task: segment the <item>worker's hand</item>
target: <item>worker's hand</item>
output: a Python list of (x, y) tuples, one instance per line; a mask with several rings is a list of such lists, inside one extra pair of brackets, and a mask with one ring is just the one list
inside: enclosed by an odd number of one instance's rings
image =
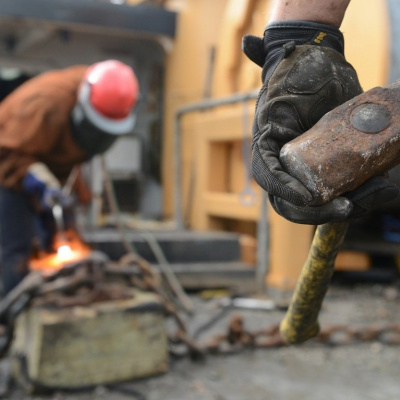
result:
[(70, 196), (64, 195), (60, 189), (56, 188), (46, 187), (44, 190), (41, 200), (41, 205), (44, 210), (51, 210), (56, 204), (60, 205), (63, 209), (71, 208), (75, 200)]
[(68, 196), (64, 195), (61, 190), (61, 186), (57, 178), (52, 173), (44, 163), (37, 162), (31, 165), (30, 165), (26, 173), (22, 182), (22, 187), (25, 192), (36, 199), (39, 205), (42, 210), (49, 210), (57, 203), (66, 208), (72, 206), (72, 199)]
[[(285, 144), (309, 129), (326, 113), (362, 92), (355, 70), (343, 57), (343, 37), (340, 31), (335, 27), (304, 21), (284, 21), (268, 25), (263, 38), (248, 35), (243, 38), (243, 52), (254, 62), (262, 67), (262, 78), (263, 84), (258, 97), (253, 125), (252, 158), (252, 167), (253, 177), (261, 187), (267, 191), (272, 205), (277, 212), (290, 221), (307, 224), (319, 224), (331, 221), (341, 221), (351, 218), (354, 211), (358, 207), (355, 200), (340, 197), (323, 206), (309, 207), (313, 197), (303, 184), (284, 171), (279, 160), (280, 149)], [(376, 203), (375, 199), (386, 202), (386, 195), (392, 195), (392, 186), (382, 177), (378, 184), (365, 183), (362, 202), (374, 207)]]
[(269, 196), (271, 204), (277, 213), (284, 217), (288, 220), (297, 223), (317, 225), (329, 222), (337, 222), (355, 219), (361, 217), (374, 210), (378, 209), (384, 204), (399, 197), (399, 189), (396, 185), (391, 183), (384, 177), (379, 176), (370, 179), (353, 191), (345, 194), (324, 205), (315, 207), (311, 206), (297, 206), (287, 201), (276, 196)]

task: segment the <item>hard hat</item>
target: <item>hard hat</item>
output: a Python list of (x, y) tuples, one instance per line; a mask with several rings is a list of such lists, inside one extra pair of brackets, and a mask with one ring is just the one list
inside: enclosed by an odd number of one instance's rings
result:
[(72, 113), (73, 129), (74, 136), (82, 147), (91, 154), (95, 154), (105, 151), (118, 136), (132, 132), (135, 124), (135, 117), (133, 110), (137, 102), (139, 94), (139, 85), (136, 77), (131, 67), (117, 60), (107, 60), (91, 65), (87, 70), (78, 91), (77, 103)]

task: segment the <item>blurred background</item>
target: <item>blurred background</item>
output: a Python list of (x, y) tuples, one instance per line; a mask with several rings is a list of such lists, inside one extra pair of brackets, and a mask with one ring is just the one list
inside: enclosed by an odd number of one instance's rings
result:
[[(121, 1), (57, 0), (3, 0), (0, 5), (0, 100), (24, 81), (41, 72), (74, 64), (88, 64), (111, 58), (120, 60), (132, 66), (138, 77), (141, 90), (136, 128), (132, 134), (119, 140), (105, 155), (107, 168), (125, 226), (134, 229), (151, 229), (164, 232), (210, 232), (209, 238), (215, 245), (215, 232), (225, 232), (237, 245), (235, 256), (229, 259), (230, 247), (210, 246), (207, 261), (211, 261), (213, 252), (219, 261), (236, 262), (236, 268), (225, 270), (254, 282), (254, 275), (259, 274), (258, 284), (283, 293), (292, 290), (307, 253), (314, 230), (314, 226), (300, 226), (285, 221), (265, 205), (265, 196), (250, 177), (250, 132), (256, 94), (261, 84), (259, 67), (247, 60), (241, 51), (241, 37), (247, 33), (262, 36), (272, 2), (267, 0), (139, 0)], [(342, 27), (345, 38), (345, 55), (358, 72), (364, 90), (394, 81), (400, 74), (399, 50), (396, 44), (399, 38), (400, 6), (396, 0), (352, 0)], [(397, 217), (399, 206), (394, 204), (366, 221), (361, 221), (351, 230), (337, 261), (336, 271), (366, 272), (381, 264), (390, 265), (390, 276), (397, 273), (400, 223)], [(105, 196), (103, 174), (98, 158), (85, 165), (85, 174), (93, 195), (92, 203), (88, 209), (81, 210), (80, 221), (84, 230), (92, 233), (114, 225), (115, 221)], [(198, 243), (207, 239), (205, 233), (193, 239)], [(205, 275), (215, 270), (211, 267), (204, 270)], [(96, 237), (88, 235), (86, 239), (96, 242)], [(184, 243), (182, 234), (176, 242)], [(396, 171), (390, 174), (396, 179)]]
[[(266, 196), (251, 178), (251, 128), (256, 97), (261, 84), (261, 69), (243, 56), (240, 39), (246, 34), (262, 36), (273, 0), (0, 0), (0, 101), (25, 81), (44, 71), (115, 58), (131, 66), (139, 79), (140, 91), (135, 131), (117, 141), (103, 157), (96, 157), (82, 167), (92, 197), (90, 206), (77, 208), (80, 235), (91, 248), (105, 253), (111, 261), (118, 261), (126, 252), (121, 235), (134, 246), (137, 253), (156, 268), (167, 264), (185, 290), (192, 296), (197, 314), (188, 316), (190, 334), (205, 330), (216, 321), (225, 327), (227, 323), (226, 304), (219, 303), (221, 296), (229, 302), (238, 295), (254, 294), (279, 300), (270, 309), (247, 311), (251, 326), (258, 328), (281, 320), (309, 250), (315, 227), (290, 223), (276, 214), (269, 206)], [(398, 347), (385, 346), (372, 334), (377, 331), (372, 324), (363, 345), (333, 348), (328, 334), (323, 344), (281, 349), (281, 343), (265, 345), (278, 348), (267, 353), (249, 352), (235, 358), (215, 357), (210, 365), (184, 360), (178, 364), (173, 356), (169, 374), (150, 380), (142, 380), (135, 387), (157, 399), (210, 400), (241, 399), (393, 399), (398, 398)], [(322, 323), (341, 324), (351, 340), (351, 323), (394, 322), (399, 318), (400, 224), (400, 204), (393, 203), (363, 219), (352, 223), (336, 260), (334, 279), (347, 283), (370, 282), (357, 291), (339, 285), (329, 292), (322, 316)], [(364, 90), (389, 84), (400, 77), (400, 2), (396, 0), (352, 0), (341, 29), (345, 37), (345, 56), (357, 71)], [(148, 318), (148, 308), (136, 314), (121, 311), (121, 332), (146, 336), (145, 346), (135, 335), (129, 347), (121, 340), (112, 368), (126, 373), (125, 360), (141, 367), (153, 357), (164, 359), (151, 365), (156, 374), (167, 371), (168, 350), (163, 336), (154, 334), (151, 328), (164, 327), (164, 315), (155, 323), (145, 322), (143, 332), (126, 323), (128, 317)], [(53, 345), (69, 354), (65, 341), (69, 338), (73, 349), (79, 337), (88, 339), (90, 346), (103, 333), (107, 340), (100, 342), (105, 355), (110, 349), (109, 322), (104, 330), (90, 327), (78, 333), (72, 325), (71, 335), (61, 336), (71, 328), (61, 319), (61, 329), (42, 344), (53, 355)], [(33, 327), (20, 327), (28, 349), (34, 349), (32, 360), (40, 360), (33, 345)], [(393, 334), (385, 343), (398, 345), (400, 328), (396, 331), (390, 324), (388, 334)], [(104, 388), (81, 399), (113, 398)], [(392, 179), (400, 184), (400, 171), (396, 168), (389, 172)], [(99, 364), (93, 356), (91, 365), (95, 373), (110, 360)], [(76, 371), (68, 365), (56, 378)], [(160, 339), (162, 350), (153, 344), (155, 335)], [(36, 331), (39, 343), (44, 336), (40, 327)], [(55, 363), (50, 356), (47, 360), (51, 373)], [(54, 398), (77, 399), (73, 393), (70, 398), (55, 394)], [(0, 364), (0, 378), (5, 374)], [(127, 349), (139, 352), (126, 354)]]

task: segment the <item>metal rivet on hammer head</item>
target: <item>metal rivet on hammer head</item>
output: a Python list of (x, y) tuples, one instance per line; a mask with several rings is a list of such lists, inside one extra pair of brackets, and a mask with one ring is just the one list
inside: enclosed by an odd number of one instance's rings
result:
[(350, 117), (350, 120), (353, 127), (359, 131), (366, 133), (376, 133), (380, 132), (388, 127), (390, 123), (390, 114), (388, 110), (384, 105), (374, 104), (368, 103), (370, 104), (363, 104), (354, 109)]

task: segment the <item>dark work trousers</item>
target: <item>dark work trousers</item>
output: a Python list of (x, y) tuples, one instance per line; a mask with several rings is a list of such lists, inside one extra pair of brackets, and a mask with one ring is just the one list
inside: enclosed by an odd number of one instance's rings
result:
[(55, 229), (54, 220), (50, 212), (40, 214), (36, 213), (28, 197), (22, 193), (0, 186), (0, 260), (1, 274), (3, 286), (3, 297), (19, 283), (25, 276), (28, 272), (28, 263), (32, 250), (34, 236), (38, 238), (41, 248), (45, 250), (50, 250)]

